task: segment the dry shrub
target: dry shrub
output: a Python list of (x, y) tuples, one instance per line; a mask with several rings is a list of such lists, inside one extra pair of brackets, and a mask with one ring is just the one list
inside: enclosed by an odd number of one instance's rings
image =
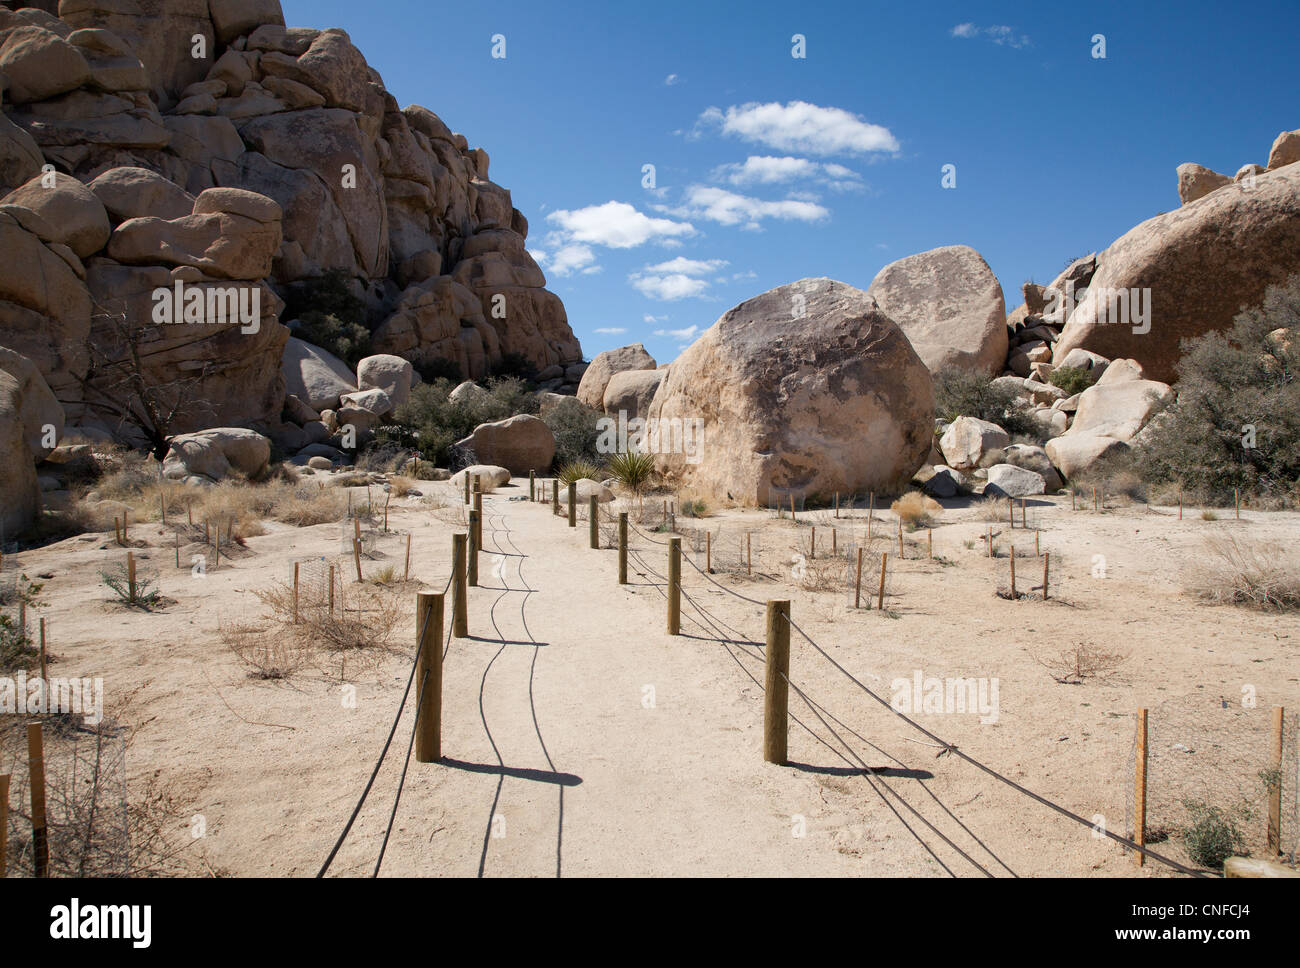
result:
[(418, 482), (415, 478), (398, 475), (389, 477), (389, 493), (394, 497), (402, 498), (406, 496), (413, 490), (418, 490)]
[(982, 499), (974, 505), (977, 515), (977, 520), (994, 523), (1008, 522), (1007, 499), (990, 496)]
[(304, 485), (295, 487), (286, 489), (281, 499), (272, 510), (271, 517), (277, 521), (299, 527), (305, 527), (338, 521), (346, 515), (347, 500), (345, 495), (335, 490)]
[(232, 625), (222, 625), (218, 630), (223, 642), (250, 670), (250, 676), (266, 680), (286, 679), (297, 673), (310, 658), (310, 649), (300, 638), (284, 636), (279, 628), (272, 628), (265, 624), (239, 623)]
[(401, 622), (403, 610), (397, 595), (378, 586), (353, 584), (343, 580), (336, 585), (335, 607), (330, 610), (325, 586), (309, 584), (299, 592), (298, 623), (294, 625), (293, 586), (277, 582), (253, 593), (269, 608), (271, 621), (280, 626), (279, 634), (289, 633), (311, 646), (328, 651), (385, 650), (389, 648), (394, 631)]
[(1244, 542), (1233, 536), (1216, 535), (1206, 538), (1204, 555), (1198, 556), (1185, 572), (1185, 583), (1189, 592), (1202, 599), (1217, 604), (1241, 604), (1272, 611), (1300, 609), (1300, 554), (1289, 547), (1276, 542)]
[(900, 518), (909, 530), (932, 526), (933, 522), (932, 515), (941, 511), (942, 505), (918, 491), (910, 491), (892, 503), (891, 508)]
[(1035, 656), (1037, 662), (1047, 668), (1053, 679), (1062, 684), (1081, 684), (1088, 679), (1108, 680), (1129, 657), (1126, 653), (1107, 651), (1090, 645), (1078, 645), (1046, 658)]

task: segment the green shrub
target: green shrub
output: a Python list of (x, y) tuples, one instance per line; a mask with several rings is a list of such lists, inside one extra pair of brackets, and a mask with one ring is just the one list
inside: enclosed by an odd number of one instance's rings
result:
[(501, 358), (492, 365), (491, 372), (493, 376), (502, 377), (513, 377), (523, 380), (528, 380), (538, 370), (529, 359), (521, 353), (515, 352), (503, 353)]
[[(1300, 278), (1297, 274), (1284, 285), (1268, 288), (1262, 306), (1239, 313), (1230, 329), (1182, 341), (1177, 400), (1167, 400), (1154, 412), (1139, 451), (1139, 468), (1145, 480), (1179, 484), (1193, 499), (1205, 503), (1230, 504), (1235, 490), (1284, 503), (1294, 496), (1300, 473), (1300, 311)], [(1270, 333), (1284, 328), (1292, 331), (1287, 338), (1273, 338)]]
[[(443, 379), (413, 387), (409, 401), (396, 409), (394, 416), (395, 428), (383, 428), (387, 438), (404, 446), (414, 446), (421, 458), (442, 466), (450, 466), (455, 456), (452, 452), (455, 443), (471, 434), (478, 425), (523, 413), (536, 413), (538, 399), (527, 391), (523, 382), (515, 377), (489, 379), (485, 394), (475, 395), (464, 401), (452, 401), (449, 394), (456, 386), (449, 380)], [(470, 455), (460, 455), (463, 461)]]
[(362, 359), (369, 355), (370, 331), (360, 324), (346, 322), (333, 315), (329, 315), (314, 311), (308, 311), (299, 317), (300, 324), (293, 333), (296, 337), (324, 349), (353, 367)]
[(599, 422), (604, 415), (575, 400), (552, 409), (541, 418), (552, 431), (556, 440), (556, 464), (561, 465), (575, 461), (601, 462), (604, 456), (598, 450), (597, 443), (600, 436)]
[(325, 315), (332, 315), (341, 320), (359, 322), (365, 319), (365, 307), (363, 302), (352, 294), (347, 285), (348, 279), (347, 273), (341, 269), (329, 269), (320, 277), (290, 288), (285, 295), (285, 308), (281, 315), (283, 319), (299, 318), (307, 312), (318, 312)]
[(566, 487), (571, 483), (584, 479), (600, 481), (604, 475), (600, 466), (594, 463), (583, 460), (576, 460), (563, 464), (557, 473), (557, 479), (561, 485)]
[(413, 368), (419, 373), (423, 382), (432, 383), (442, 379), (448, 380), (454, 385), (463, 381), (462, 371), (459, 364), (451, 359), (438, 358), (419, 364), (415, 364)]
[(1185, 800), (1184, 805), (1190, 814), (1190, 822), (1182, 831), (1189, 857), (1196, 863), (1209, 868), (1221, 868), (1226, 859), (1244, 851), (1244, 842), (1241, 832), (1234, 819), (1227, 811), (1199, 800)]
[(1041, 442), (1044, 438), (1043, 430), (1032, 418), (1032, 411), (1026, 404), (1019, 402), (1014, 388), (995, 386), (987, 376), (953, 367), (944, 369), (933, 377), (937, 417), (950, 422), (963, 415), (995, 423), (1014, 437), (1027, 437)]
[(1098, 377), (1095, 370), (1076, 367), (1061, 367), (1054, 370), (1049, 376), (1050, 383), (1059, 388), (1071, 396), (1075, 395), (1092, 386), (1096, 381)]
[(607, 463), (607, 471), (620, 485), (635, 494), (639, 494), (644, 490), (653, 478), (655, 468), (654, 457), (648, 454), (628, 453), (618, 453), (610, 457)]

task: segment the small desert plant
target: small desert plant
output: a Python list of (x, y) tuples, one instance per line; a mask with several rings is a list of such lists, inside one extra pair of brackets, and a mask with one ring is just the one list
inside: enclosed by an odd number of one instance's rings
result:
[(368, 579), (373, 585), (386, 586), (392, 585), (398, 582), (397, 569), (395, 565), (387, 565), (377, 570), (370, 575)]
[(1206, 539), (1204, 553), (1188, 568), (1186, 583), (1189, 591), (1201, 599), (1217, 604), (1241, 604), (1271, 611), (1300, 609), (1300, 555), (1287, 546), (1268, 541), (1247, 543), (1234, 536), (1215, 535)]
[[(1181, 831), (1190, 858), (1196, 863), (1211, 868), (1221, 868), (1225, 860), (1244, 851), (1244, 840), (1233, 814), (1217, 806), (1198, 800), (1184, 800), (1183, 805), (1189, 813), (1189, 823)], [(1237, 814), (1244, 814), (1245, 810), (1238, 810)]]
[(242, 663), (249, 667), (251, 677), (266, 680), (277, 680), (290, 678), (303, 667), (310, 653), (307, 644), (295, 637), (286, 637), (277, 630), (272, 630), (263, 625), (248, 624), (220, 627), (220, 637)]
[(148, 611), (161, 603), (161, 595), (156, 586), (156, 580), (152, 577), (137, 572), (132, 581), (127, 563), (122, 562), (109, 569), (101, 571), (101, 580), (118, 598), (123, 604)]
[(606, 469), (610, 476), (614, 478), (620, 486), (638, 496), (646, 489), (653, 477), (655, 468), (653, 455), (627, 452), (616, 454), (609, 458)]
[(933, 524), (932, 513), (941, 510), (941, 505), (932, 499), (917, 491), (911, 491), (894, 501), (890, 509), (898, 514), (905, 527), (910, 530), (914, 530), (920, 527), (927, 527)]
[(39, 650), (33, 643), (29, 632), (20, 628), (18, 621), (10, 615), (0, 613), (0, 672), (9, 673), (21, 670), (32, 671), (39, 665)]
[(1211, 522), (1219, 520), (1219, 516), (1214, 510), (1206, 510), (1202, 511), (1200, 516), (1202, 520)]
[(1126, 653), (1109, 651), (1092, 646), (1082, 644), (1045, 658), (1035, 657), (1036, 661), (1047, 669), (1054, 680), (1063, 684), (1081, 684), (1088, 679), (1097, 679), (1103, 681), (1112, 677), (1129, 657)]
[(683, 517), (692, 518), (702, 518), (708, 516), (709, 510), (707, 502), (701, 498), (695, 497), (684, 497), (678, 504), (677, 513)]
[(583, 479), (600, 480), (603, 475), (601, 468), (591, 462), (578, 460), (564, 464), (557, 473), (557, 478), (561, 485), (565, 487), (569, 484)]
[(1073, 396), (1092, 386), (1098, 378), (1094, 370), (1077, 367), (1061, 367), (1054, 370), (1049, 376), (1050, 383), (1059, 388), (1069, 395)]
[(411, 493), (411, 491), (417, 489), (418, 482), (413, 478), (399, 475), (390, 477), (388, 482), (389, 486), (389, 492), (392, 496), (399, 497), (404, 497)]

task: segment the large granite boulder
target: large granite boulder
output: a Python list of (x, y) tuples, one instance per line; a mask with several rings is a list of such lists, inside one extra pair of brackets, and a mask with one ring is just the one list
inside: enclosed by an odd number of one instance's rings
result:
[(336, 409), (342, 396), (357, 390), (354, 373), (348, 365), (324, 349), (290, 336), (285, 345), (282, 361), (285, 392), (295, 396), (314, 410)]
[(945, 246), (908, 257), (888, 265), (877, 274), (867, 291), (882, 312), (901, 328), (932, 374), (949, 367), (996, 376), (1001, 372), (1007, 358), (1008, 344), (1005, 304), (1001, 286), (982, 256), (969, 246)]
[(241, 428), (213, 428), (200, 432), (176, 436), (170, 440), (170, 448), (163, 462), (163, 476), (169, 479), (202, 482), (217, 482), (234, 473), (247, 478), (255, 478), (265, 472), (270, 459), (270, 440), (254, 431)]
[(27, 433), (23, 419), (23, 395), (18, 383), (8, 372), (0, 371), (0, 458), (0, 491), (5, 497), (0, 503), (0, 538), (7, 543), (19, 532), (31, 525), (40, 507), (40, 494), (33, 455), (27, 446)]
[(635, 370), (655, 370), (657, 363), (640, 342), (597, 354), (586, 369), (578, 387), (577, 398), (592, 409), (601, 410), (606, 389), (612, 376), (617, 373)]
[(629, 370), (613, 374), (607, 384), (603, 399), (603, 408), (605, 413), (616, 417), (624, 412), (629, 420), (647, 415), (653, 399), (668, 371), (668, 366), (651, 370)]
[[(1300, 165), (1291, 165), (1255, 178), (1253, 189), (1242, 183), (1228, 184), (1197, 202), (1145, 221), (1114, 242), (1102, 255), (1086, 295), (1074, 310), (1053, 349), (1053, 362), (1059, 365), (1072, 350), (1081, 347), (1109, 359), (1130, 358), (1139, 361), (1153, 380), (1173, 382), (1182, 340), (1229, 328), (1233, 318), (1245, 307), (1259, 305), (1268, 286), (1278, 284), (1300, 271)], [(1139, 313), (1132, 311), (1132, 294), (1140, 297)]]
[(673, 363), (651, 406), (645, 451), (657, 453), (659, 468), (669, 480), (726, 499), (764, 504), (792, 493), (807, 496), (902, 490), (929, 453), (934, 417), (933, 387), (924, 364), (899, 328), (859, 289), (828, 279), (805, 279), (761, 294), (728, 311)]
[(479, 425), (471, 435), (457, 442), (457, 450), (487, 464), (504, 467), (515, 475), (526, 475), (531, 470), (545, 472), (554, 460), (556, 445), (553, 433), (541, 419), (533, 415), (521, 414), (502, 420)]

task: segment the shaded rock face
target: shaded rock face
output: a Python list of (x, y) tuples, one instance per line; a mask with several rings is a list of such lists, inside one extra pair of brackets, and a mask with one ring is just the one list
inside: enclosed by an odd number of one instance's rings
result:
[(933, 374), (949, 366), (994, 376), (998, 375), (1007, 357), (1006, 309), (1000, 284), (981, 255), (967, 246), (947, 246), (904, 258), (881, 269), (866, 293), (875, 299), (880, 311), (896, 322)]
[[(806, 279), (761, 294), (727, 312), (671, 365), (648, 414), (658, 433), (657, 462), (668, 479), (702, 489), (719, 499), (764, 504), (791, 494), (807, 496), (897, 489), (905, 485), (929, 453), (934, 417), (933, 387), (924, 364), (899, 328), (859, 289), (828, 279)], [(690, 428), (698, 428), (702, 437), (691, 441)]]
[(650, 370), (630, 370), (614, 374), (609, 381), (603, 397), (604, 413), (615, 417), (624, 412), (629, 420), (647, 415), (654, 398), (669, 368)]
[[(562, 304), (526, 250), (527, 220), (514, 208), (509, 191), (489, 180), (489, 158), (422, 106), (400, 107), (344, 31), (286, 28), (278, 0), (67, 0), (16, 10), (0, 7), (0, 71), (5, 77), (0, 116), (0, 235), (7, 264), (0, 266), (0, 341), (31, 358), (61, 402), (83, 406), (81, 386), (108, 327), (91, 321), (90, 299), (131, 305), (133, 326), (142, 318), (141, 282), (161, 279), (156, 269), (199, 284), (224, 279), (261, 286), (268, 311), (259, 334), (236, 342), (210, 329), (202, 340), (173, 333), (148, 335), (168, 362), (156, 376), (203, 373), (208, 414), (197, 423), (275, 423), (282, 401), (275, 398), (284, 333), (277, 323), (280, 297), (337, 269), (363, 299), (374, 350), (416, 363), (453, 360), (467, 377), (482, 378), (505, 353), (521, 353), (540, 370), (582, 359)], [(213, 189), (252, 191), (278, 208), (237, 204), (237, 195), (208, 196)], [(46, 164), (58, 169), (53, 187), (39, 180)]]
[[(1142, 223), (1114, 242), (1098, 259), (1099, 266), (1085, 298), (1078, 304), (1053, 348), (1053, 361), (1059, 364), (1071, 350), (1082, 347), (1109, 359), (1132, 358), (1141, 363), (1149, 377), (1166, 383), (1174, 381), (1181, 340), (1228, 328), (1241, 308), (1261, 304), (1265, 289), (1300, 271), (1300, 165), (1291, 164), (1241, 183), (1227, 184), (1199, 200)], [(1130, 298), (1136, 290), (1150, 314), (1146, 322), (1135, 319)], [(1129, 324), (1125, 325), (1118, 294), (1130, 294)]]
[(0, 370), (0, 472), (0, 491), (5, 497), (0, 502), (0, 534), (6, 541), (32, 524), (41, 506), (34, 457), (28, 448), (23, 419), (23, 394), (17, 380), (7, 372)]

